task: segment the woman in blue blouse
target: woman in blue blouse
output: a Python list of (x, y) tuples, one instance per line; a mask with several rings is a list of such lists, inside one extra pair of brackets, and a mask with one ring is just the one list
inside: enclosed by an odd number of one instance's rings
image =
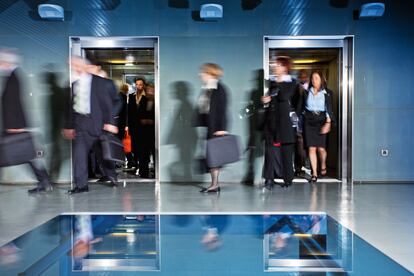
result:
[(334, 118), (332, 110), (332, 91), (327, 88), (325, 78), (321, 71), (315, 69), (311, 75), (308, 89), (304, 94), (305, 111), (304, 112), (304, 125), (305, 143), (309, 150), (309, 158), (311, 163), (312, 173), (310, 182), (317, 182), (318, 174), (318, 154), (320, 161), (320, 176), (326, 176), (327, 172), (326, 161), (327, 157), (326, 144), (326, 137), (331, 129), (331, 125), (334, 121)]

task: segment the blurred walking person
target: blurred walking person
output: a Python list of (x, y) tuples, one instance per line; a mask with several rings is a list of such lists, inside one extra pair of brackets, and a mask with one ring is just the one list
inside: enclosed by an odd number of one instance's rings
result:
[[(212, 63), (206, 63), (201, 66), (200, 74), (200, 78), (202, 82), (202, 92), (198, 100), (195, 126), (200, 126), (207, 127), (207, 139), (211, 139), (218, 136), (222, 136), (227, 134), (228, 122), (227, 114), (228, 104), (228, 91), (220, 81), (221, 76), (223, 75), (223, 71), (219, 65)], [(209, 187), (201, 189), (200, 192), (205, 193), (215, 193), (220, 192), (219, 179), (220, 166), (215, 168), (209, 168), (211, 176), (211, 183)]]
[[(0, 72), (1, 120), (2, 127), (1, 132), (2, 139), (9, 138), (14, 135), (17, 135), (28, 132), (28, 125), (22, 103), (21, 98), (25, 96), (25, 91), (22, 85), (21, 78), (22, 71), (19, 68), (19, 56), (12, 50), (1, 49), (0, 52)], [(36, 177), (38, 181), (37, 187), (29, 190), (29, 193), (51, 192), (53, 188), (46, 170), (41, 160), (37, 159), (33, 159), (27, 161)]]
[[(118, 132), (115, 121), (117, 111), (116, 107), (120, 99), (119, 98), (113, 82), (88, 72), (88, 66), (83, 59), (76, 57), (71, 57), (71, 64), (72, 68), (77, 75), (79, 79), (72, 84), (73, 95), (71, 105), (68, 113), (66, 125), (62, 135), (69, 139), (74, 139), (73, 146), (73, 153), (74, 175), (75, 187), (69, 191), (70, 194), (88, 192), (88, 152), (98, 143), (100, 143), (100, 138), (105, 132), (116, 133)], [(115, 170), (110, 169), (104, 174), (110, 178), (111, 186), (117, 186)]]
[[(273, 73), (275, 76), (275, 80), (270, 82), (269, 94), (262, 97), (262, 102), (269, 106), (267, 126), (270, 133), (270, 141), (268, 141), (272, 146), (276, 146), (280, 148), (282, 170), (284, 182), (280, 185), (283, 187), (288, 187), (292, 185), (294, 176), (293, 165), (293, 156), (295, 147), (296, 137), (295, 127), (297, 127), (297, 114), (300, 114), (301, 108), (301, 99), (299, 86), (289, 73), (291, 66), (291, 61), (289, 57), (280, 56), (276, 58), (273, 68)], [(264, 175), (266, 179), (265, 186), (270, 190), (273, 186), (273, 178), (269, 178), (274, 172), (267, 172), (266, 168), (273, 169), (277, 164), (272, 166), (265, 167)], [(269, 158), (270, 163), (275, 158)]]

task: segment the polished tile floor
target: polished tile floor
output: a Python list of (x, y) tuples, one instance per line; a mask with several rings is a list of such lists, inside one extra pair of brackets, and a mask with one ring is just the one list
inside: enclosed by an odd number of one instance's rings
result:
[(70, 196), (65, 193), (69, 186), (62, 185), (57, 187), (53, 193), (31, 196), (27, 194), (28, 185), (0, 185), (0, 244), (4, 244), (61, 213), (68, 212), (143, 212), (147, 213), (206, 212), (241, 213), (324, 211), (367, 241), (414, 273), (414, 236), (412, 232), (414, 225), (414, 185), (380, 184), (354, 185), (335, 183), (319, 183), (315, 185), (304, 183), (297, 183), (287, 191), (277, 187), (270, 192), (259, 187), (231, 183), (223, 184), (221, 194), (199, 194), (200, 183), (178, 183), (126, 182), (116, 189), (96, 184), (92, 185), (89, 193)]

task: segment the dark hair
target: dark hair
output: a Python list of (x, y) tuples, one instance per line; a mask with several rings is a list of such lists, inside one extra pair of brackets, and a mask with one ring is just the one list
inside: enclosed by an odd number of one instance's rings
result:
[(96, 58), (91, 56), (87, 58), (87, 62), (91, 65), (98, 66), (102, 67), (102, 63)]
[(324, 75), (321, 70), (317, 69), (318, 70), (313, 70), (310, 75), (309, 85), (308, 89), (312, 88), (313, 86), (312, 80), (312, 76), (315, 74), (318, 74), (321, 80), (321, 89), (326, 89), (327, 87), (326, 83), (326, 79)]
[(278, 56), (275, 61), (276, 63), (280, 63), (283, 67), (287, 68), (288, 73), (291, 70), (292, 66), (292, 62), (290, 57), (286, 56)]
[(140, 80), (141, 81), (142, 81), (144, 85), (146, 85), (146, 81), (144, 77), (137, 77), (136, 79), (135, 77), (134, 83), (135, 83)]

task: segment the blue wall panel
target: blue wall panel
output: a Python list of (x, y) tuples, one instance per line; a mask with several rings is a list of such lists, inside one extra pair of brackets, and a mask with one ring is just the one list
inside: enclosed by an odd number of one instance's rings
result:
[[(329, 5), (333, 1), (318, 0), (310, 1), (266, 0), (254, 10), (242, 11), (241, 1), (233, 0), (213, 1), (224, 5), (224, 18), (216, 22), (199, 22), (192, 19), (192, 11), (199, 10), (199, 5), (210, 1), (189, 1), (189, 9), (170, 8), (167, 0), (122, 0), (114, 9), (104, 10), (98, 6), (101, 1), (61, 0), (53, 2), (63, 5), (68, 15), (66, 22), (51, 22), (35, 20), (29, 16), (30, 8), (24, 1), (18, 1), (9, 7), (0, 6), (0, 45), (18, 47), (24, 56), (24, 69), (33, 76), (27, 80), (34, 94), (30, 111), (36, 116), (30, 116), (48, 137), (49, 106), (43, 101), (49, 95), (41, 74), (50, 69), (49, 63), (60, 75), (59, 82), (62, 87), (67, 86), (68, 37), (72, 35), (85, 36), (160, 36), (160, 93), (161, 105), (160, 124), (161, 128), (160, 139), (161, 180), (190, 181), (204, 179), (191, 173), (191, 162), (197, 146), (195, 142), (198, 133), (190, 127), (190, 109), (199, 93), (198, 69), (201, 63), (209, 61), (221, 64), (226, 72), (223, 81), (231, 91), (232, 132), (246, 137), (248, 122), (238, 116), (239, 110), (247, 104), (250, 91), (255, 88), (254, 71), (263, 67), (263, 35), (355, 35), (354, 130), (353, 159), (354, 179), (359, 180), (414, 180), (411, 168), (414, 158), (410, 151), (414, 144), (412, 122), (414, 96), (411, 79), (414, 55), (411, 50), (414, 40), (414, 19), (411, 13), (413, 6), (412, 1), (395, 0), (385, 1), (386, 9), (384, 17), (373, 21), (352, 20), (352, 12), (366, 1), (348, 1), (348, 7), (339, 8)], [(245, 160), (228, 167), (221, 178), (226, 181), (239, 181), (244, 175), (247, 165)], [(60, 180), (69, 180), (69, 163), (66, 159)], [(17, 180), (13, 169), (7, 169), (2, 179)], [(388, 148), (391, 154), (385, 158), (380, 156), (380, 148)], [(260, 177), (261, 159), (258, 153), (256, 179)], [(19, 179), (29, 179), (30, 175), (20, 175)], [(245, 145), (247, 138), (242, 138)], [(62, 147), (67, 151), (67, 144)]]

